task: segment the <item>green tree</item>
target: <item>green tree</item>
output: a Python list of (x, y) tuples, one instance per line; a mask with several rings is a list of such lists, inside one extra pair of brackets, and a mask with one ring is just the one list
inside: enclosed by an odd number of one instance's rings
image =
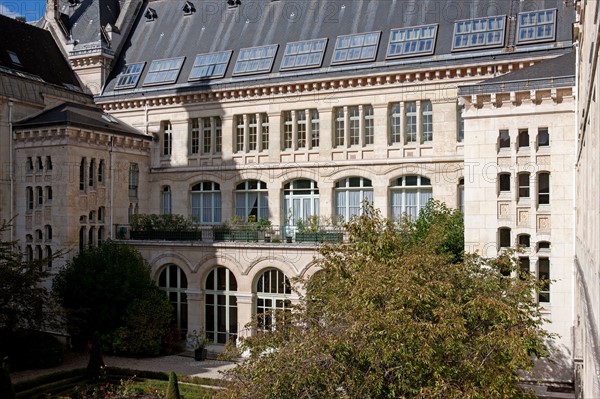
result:
[(163, 341), (173, 319), (173, 308), (167, 296), (156, 287), (151, 287), (144, 295), (144, 297), (136, 299), (130, 304), (123, 318), (123, 326), (118, 328), (114, 334), (113, 343), (113, 349), (118, 353), (145, 355), (155, 356), (159, 354), (163, 346)]
[(434, 203), (420, 221), (395, 224), (368, 206), (365, 214), (348, 223), (349, 239), (347, 243), (322, 247), (319, 272), (306, 283), (306, 295), (284, 323), (279, 323), (273, 332), (257, 335), (241, 341), (241, 349), (250, 354), (247, 360), (229, 373), (231, 388), (220, 393), (222, 398), (463, 398), (522, 398), (530, 396), (519, 387), (518, 371), (532, 368), (532, 355), (544, 355), (547, 335), (541, 327), (542, 319), (532, 294), (536, 283), (527, 277), (504, 277), (501, 271), (508, 267), (515, 272), (515, 260), (508, 254), (490, 262), (474, 255), (462, 256), (461, 243), (448, 241), (460, 235), (447, 231), (453, 224), (442, 220), (451, 215)]
[[(105, 240), (101, 246), (87, 248), (79, 253), (54, 279), (53, 289), (67, 313), (69, 331), (72, 335), (74, 345), (81, 347), (88, 341), (94, 331), (98, 331), (103, 336), (111, 336), (119, 327), (124, 327), (127, 314), (133, 315), (140, 309), (138, 299), (146, 297), (155, 287), (150, 277), (150, 267), (138, 251), (127, 245)], [(146, 307), (148, 317), (152, 317), (152, 309)], [(159, 333), (166, 334), (167, 328)], [(162, 321), (159, 326), (165, 326)]]

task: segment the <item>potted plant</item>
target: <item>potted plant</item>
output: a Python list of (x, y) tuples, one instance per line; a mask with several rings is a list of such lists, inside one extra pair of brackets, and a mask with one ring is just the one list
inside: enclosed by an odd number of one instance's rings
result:
[(209, 341), (208, 337), (203, 330), (197, 331), (198, 330), (193, 330), (187, 334), (187, 344), (188, 348), (194, 350), (194, 359), (197, 361), (201, 361), (207, 359), (207, 351), (206, 346)]
[(271, 242), (273, 231), (270, 220), (266, 218), (260, 218), (257, 223), (257, 227), (259, 231), (263, 233), (264, 242)]

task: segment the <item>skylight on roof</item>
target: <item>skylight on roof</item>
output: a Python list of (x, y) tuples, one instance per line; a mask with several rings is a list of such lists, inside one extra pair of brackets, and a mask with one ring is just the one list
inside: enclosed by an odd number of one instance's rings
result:
[(354, 62), (371, 61), (375, 60), (381, 31), (361, 34), (338, 36), (336, 42), (335, 49), (331, 63), (336, 64)]
[(251, 74), (255, 73), (270, 72), (277, 50), (278, 44), (265, 46), (248, 48), (241, 49), (232, 74), (236, 75)]
[(194, 80), (214, 78), (219, 78), (225, 76), (226, 69), (231, 57), (232, 51), (226, 51), (222, 52), (210, 53), (202, 54), (198, 54), (195, 59), (189, 78), (189, 80)]
[(18, 66), (22, 66), (22, 64), (17, 54), (9, 50), (7, 50), (7, 52), (10, 58), (12, 63)]
[(466, 50), (478, 48), (493, 47), (500, 47), (504, 45), (506, 18), (505, 16), (496, 16), (492, 17), (487, 17), (468, 20), (456, 21), (454, 25), (454, 31), (453, 50)]
[(322, 63), (323, 57), (327, 42), (327, 38), (318, 39), (287, 43), (280, 69), (282, 70), (297, 69), (303, 68), (320, 67)]
[(529, 12), (519, 13), (518, 18), (518, 30), (517, 43), (523, 43), (553, 40), (555, 40), (556, 24), (556, 9), (551, 9), (549, 10), (545, 10)]
[(178, 57), (180, 58), (175, 58), (152, 61), (145, 79), (143, 85), (149, 85), (173, 83), (176, 81), (184, 61), (185, 57)]
[(388, 58), (407, 56), (418, 54), (433, 54), (435, 46), (438, 24), (424, 26), (399, 29), (393, 29), (391, 32), (387, 53)]
[(134, 64), (126, 65), (125, 69), (119, 76), (116, 84), (115, 85), (115, 89), (119, 89), (132, 88), (136, 86), (142, 71), (145, 63), (142, 62)]

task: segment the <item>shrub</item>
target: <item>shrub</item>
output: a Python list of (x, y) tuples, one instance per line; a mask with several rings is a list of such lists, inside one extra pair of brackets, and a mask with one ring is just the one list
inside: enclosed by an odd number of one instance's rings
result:
[(181, 399), (181, 395), (180, 394), (176, 375), (173, 371), (169, 375), (169, 383), (166, 396), (166, 399)]
[(4, 355), (10, 357), (11, 367), (15, 369), (23, 369), (46, 368), (53, 367), (62, 364), (64, 357), (64, 345), (49, 333), (34, 331), (21, 330), (1, 337), (2, 347), (0, 351)]

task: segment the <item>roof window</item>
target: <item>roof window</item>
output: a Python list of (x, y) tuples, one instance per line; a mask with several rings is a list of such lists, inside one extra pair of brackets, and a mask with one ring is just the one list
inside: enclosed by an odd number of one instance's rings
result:
[(556, 26), (556, 9), (551, 9), (549, 10), (545, 10), (520, 13), (518, 14), (517, 43), (520, 44), (544, 41), (550, 41), (555, 40)]
[(180, 58), (175, 58), (159, 60), (155, 60), (151, 63), (147, 74), (144, 81), (143, 85), (150, 85), (172, 83), (176, 81), (184, 61), (186, 57), (178, 57)]
[(14, 65), (21, 66), (22, 66), (22, 64), (17, 54), (12, 51), (8, 50), (7, 49), (7, 53), (11, 60), (11, 61)]
[(280, 68), (281, 70), (298, 69), (303, 68), (320, 67), (322, 63), (323, 57), (327, 43), (327, 39), (326, 38), (322, 39), (309, 40), (289, 43), (286, 46), (283, 59)]
[(381, 32), (373, 32), (368, 33), (340, 36), (337, 37), (333, 58), (331, 63), (336, 64), (367, 61), (371, 61), (375, 60), (380, 36)]
[(224, 76), (231, 57), (232, 51), (223, 51), (214, 53), (198, 54), (195, 59), (194, 64), (190, 73), (189, 80), (195, 80), (215, 78), (219, 78)]
[(496, 16), (466, 20), (456, 21), (454, 25), (454, 30), (453, 51), (468, 50), (479, 48), (502, 47), (504, 44), (506, 20), (506, 16)]
[(134, 64), (126, 65), (124, 70), (119, 76), (116, 84), (114, 89), (119, 89), (132, 88), (136, 86), (142, 71), (145, 63), (142, 62)]
[(257, 73), (270, 72), (278, 48), (278, 44), (241, 49), (232, 74), (236, 75), (252, 74)]
[(435, 47), (438, 24), (424, 26), (399, 29), (394, 29), (391, 31), (387, 54), (387, 58), (392, 58), (415, 55), (421, 54), (425, 55), (429, 54), (433, 54)]

